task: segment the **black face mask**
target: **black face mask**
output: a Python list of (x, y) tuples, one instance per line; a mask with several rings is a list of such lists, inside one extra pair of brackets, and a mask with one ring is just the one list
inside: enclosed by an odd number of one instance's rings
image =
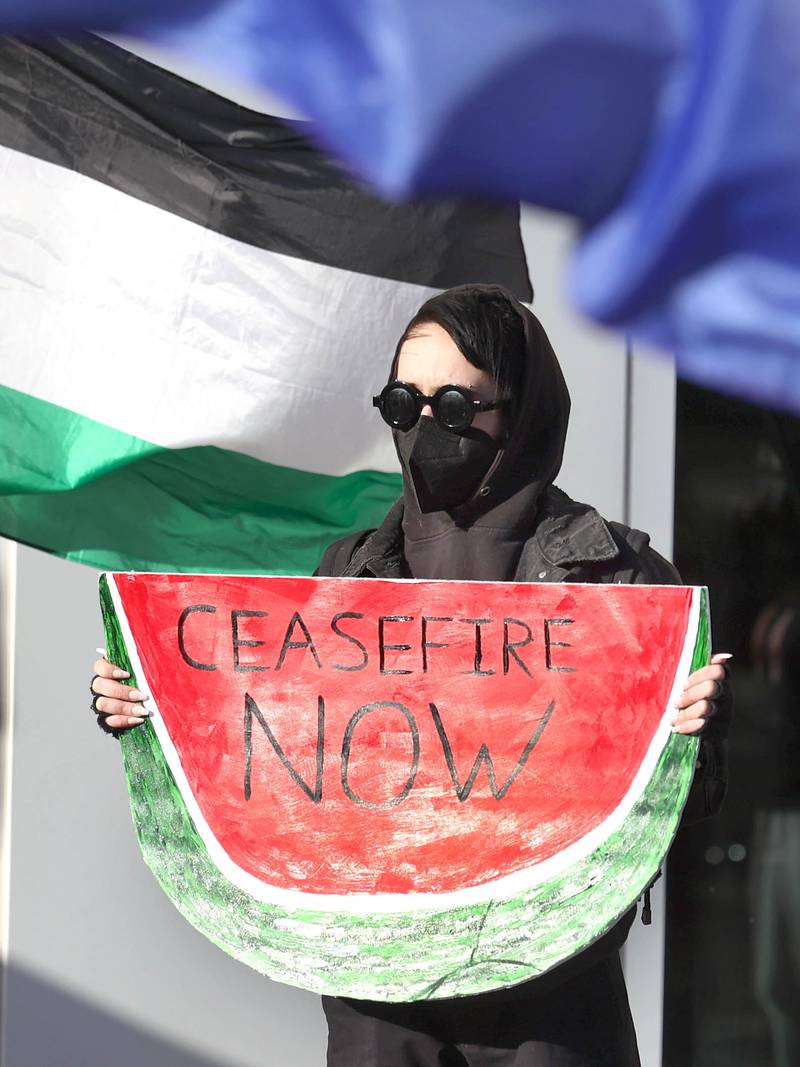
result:
[(489, 469), (500, 447), (487, 433), (471, 427), (459, 435), (441, 427), (435, 419), (422, 416), (409, 431), (395, 431), (395, 439), (404, 474), (414, 493), (420, 511), (424, 513), (444, 510), (465, 502), (472, 494)]

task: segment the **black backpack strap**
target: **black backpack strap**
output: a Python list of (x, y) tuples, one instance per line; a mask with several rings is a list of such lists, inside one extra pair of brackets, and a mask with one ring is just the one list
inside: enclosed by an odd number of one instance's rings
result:
[(370, 530), (362, 530), (352, 534), (333, 543), (327, 548), (314, 574), (316, 576), (338, 576), (342, 575), (357, 550), (374, 531)]

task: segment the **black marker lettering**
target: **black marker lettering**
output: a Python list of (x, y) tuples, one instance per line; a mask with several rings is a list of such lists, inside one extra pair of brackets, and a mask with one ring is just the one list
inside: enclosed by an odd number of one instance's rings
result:
[(561, 626), (574, 624), (574, 620), (569, 618), (550, 618), (544, 620), (545, 655), (546, 663), (546, 669), (551, 671), (568, 672), (574, 672), (577, 668), (566, 666), (554, 665), (552, 661), (551, 647), (557, 647), (568, 648), (573, 646), (570, 643), (551, 640), (550, 629), (551, 626)]
[(428, 669), (428, 649), (432, 648), (436, 648), (440, 649), (449, 647), (448, 643), (436, 642), (432, 642), (428, 640), (428, 624), (431, 622), (453, 622), (452, 617), (432, 616), (423, 616), (421, 618), (421, 634), (422, 668), (424, 674)]
[(263, 641), (239, 638), (239, 618), (248, 617), (266, 617), (268, 613), (263, 611), (257, 611), (234, 609), (231, 613), (232, 641), (233, 653), (233, 668), (235, 672), (254, 672), (268, 670), (266, 666), (254, 664), (241, 664), (239, 658), (239, 647), (258, 647), (264, 645)]
[[(404, 705), (390, 701), (379, 701), (362, 706), (351, 718), (346, 728), (342, 744), (341, 775), (342, 788), (348, 798), (360, 806), (375, 810), (391, 808), (401, 803), (409, 794), (414, 784), (418, 770), (420, 754), (420, 742), (418, 728), (414, 717)], [(359, 722), (367, 715), (382, 708), (394, 708), (404, 716), (408, 724), (412, 739), (413, 751), (411, 768), (406, 782), (401, 792), (385, 801), (376, 803), (365, 800), (353, 792), (349, 784), (349, 767), (353, 733)]]
[(495, 674), (493, 669), (485, 670), (481, 668), (482, 658), (482, 639), (481, 626), (490, 624), (493, 620), (486, 618), (465, 618), (460, 620), (461, 622), (474, 625), (475, 629), (474, 656), (474, 662), (473, 669), (462, 672), (468, 674), (487, 676)]
[[(317, 667), (321, 669), (321, 662), (308, 629), (299, 612), (295, 612), (292, 616), (288, 625), (275, 669), (277, 671), (282, 668), (287, 651), (291, 649), (307, 649), (311, 652)], [(293, 632), (298, 625), (304, 634), (304, 641), (295, 641), (291, 640)]]
[(325, 713), (324, 700), (322, 696), (318, 696), (317, 731), (316, 762), (316, 779), (313, 791), (292, 765), (273, 733), (267, 721), (250, 695), (245, 693), (244, 729), (245, 759), (244, 794), (245, 801), (251, 798), (252, 750), (252, 724), (254, 716), (269, 740), (276, 754), (293, 779), (314, 804), (320, 803), (322, 796), (324, 761)]
[[(511, 656), (529, 677), (530, 671), (520, 657), (516, 650), (531, 643), (533, 636), (529, 626), (523, 621), (508, 616), (504, 620), (503, 659), (503, 668), (504, 674), (508, 674)], [(509, 627), (512, 623), (524, 628), (526, 635), (522, 640), (514, 642), (509, 640)]]
[(431, 714), (437, 731), (454, 788), (459, 801), (464, 802), (469, 796), (482, 763), (485, 765), (491, 791), (496, 800), (502, 800), (524, 767), (531, 753), (538, 742), (555, 708), (555, 700), (549, 705), (524, 749), (511, 773), (503, 786), (498, 789), (495, 777), (493, 761), (486, 743), (482, 743), (476, 756), (470, 773), (463, 785), (460, 783), (453, 756), (452, 749), (438, 710), (434, 703), (429, 704)]
[(199, 670), (212, 671), (217, 669), (217, 665), (213, 664), (203, 663), (191, 657), (186, 650), (185, 645), (185, 636), (184, 632), (186, 621), (189, 615), (195, 612), (208, 613), (216, 613), (216, 606), (205, 604), (197, 604), (185, 608), (181, 613), (179, 618), (177, 631), (179, 650), (182, 657), (189, 666)]
[(344, 671), (360, 671), (368, 665), (368, 652), (366, 646), (357, 638), (341, 630), (338, 624), (340, 620), (348, 618), (356, 619), (360, 619), (364, 618), (364, 614), (360, 612), (352, 612), (348, 611), (336, 614), (331, 621), (331, 629), (339, 636), (351, 642), (361, 650), (362, 658), (362, 662), (358, 664), (348, 665), (332, 664), (333, 669)]
[(378, 623), (379, 647), (380, 673), (385, 675), (394, 674), (398, 675), (411, 673), (409, 669), (385, 668), (385, 650), (403, 651), (410, 650), (411, 646), (407, 644), (385, 644), (385, 622), (407, 622), (412, 621), (412, 616), (402, 615), (390, 615), (388, 616), (379, 616)]

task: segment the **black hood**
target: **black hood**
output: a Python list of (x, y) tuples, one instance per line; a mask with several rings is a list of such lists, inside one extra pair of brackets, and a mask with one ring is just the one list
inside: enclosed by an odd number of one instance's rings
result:
[(491, 467), (467, 501), (448, 511), (421, 513), (404, 470), (404, 492), (405, 508), (403, 525), (408, 563), (414, 577), (504, 580), (512, 578), (523, 542), (534, 526), (539, 497), (557, 476), (562, 461), (570, 409), (569, 394), (556, 355), (538, 318), (520, 302), (514, 304), (523, 321), (525, 341), (525, 361), (520, 396), (513, 398), (512, 413), (506, 414), (505, 439)]
[(463, 521), (477, 521), (482, 514), (495, 511), (513, 498), (514, 504), (509, 513), (509, 520), (531, 514), (542, 491), (555, 480), (562, 464), (570, 410), (570, 397), (556, 355), (538, 318), (524, 305), (517, 302), (516, 306), (523, 321), (526, 356), (521, 394), (506, 428), (506, 440), (493, 465), (469, 501), (460, 509)]

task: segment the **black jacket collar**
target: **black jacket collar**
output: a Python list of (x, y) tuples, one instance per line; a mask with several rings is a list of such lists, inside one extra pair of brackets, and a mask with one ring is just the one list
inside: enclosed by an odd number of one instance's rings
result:
[(606, 562), (619, 556), (619, 548), (606, 522), (592, 506), (574, 501), (555, 486), (550, 486), (542, 499), (535, 533), (535, 537), (543, 557), (555, 566), (566, 567), (581, 563)]
[[(607, 562), (619, 557), (619, 548), (606, 522), (593, 507), (574, 501), (559, 489), (551, 485), (541, 499), (535, 528), (520, 561), (518, 580), (531, 580), (528, 571), (536, 565), (532, 557), (537, 556), (553, 566), (564, 568), (583, 563)], [(348, 577), (368, 572), (378, 577), (410, 577), (403, 555), (403, 538), (402, 523), (404, 506), (401, 498), (392, 507), (381, 525), (371, 534), (354, 554), (345, 572)]]

